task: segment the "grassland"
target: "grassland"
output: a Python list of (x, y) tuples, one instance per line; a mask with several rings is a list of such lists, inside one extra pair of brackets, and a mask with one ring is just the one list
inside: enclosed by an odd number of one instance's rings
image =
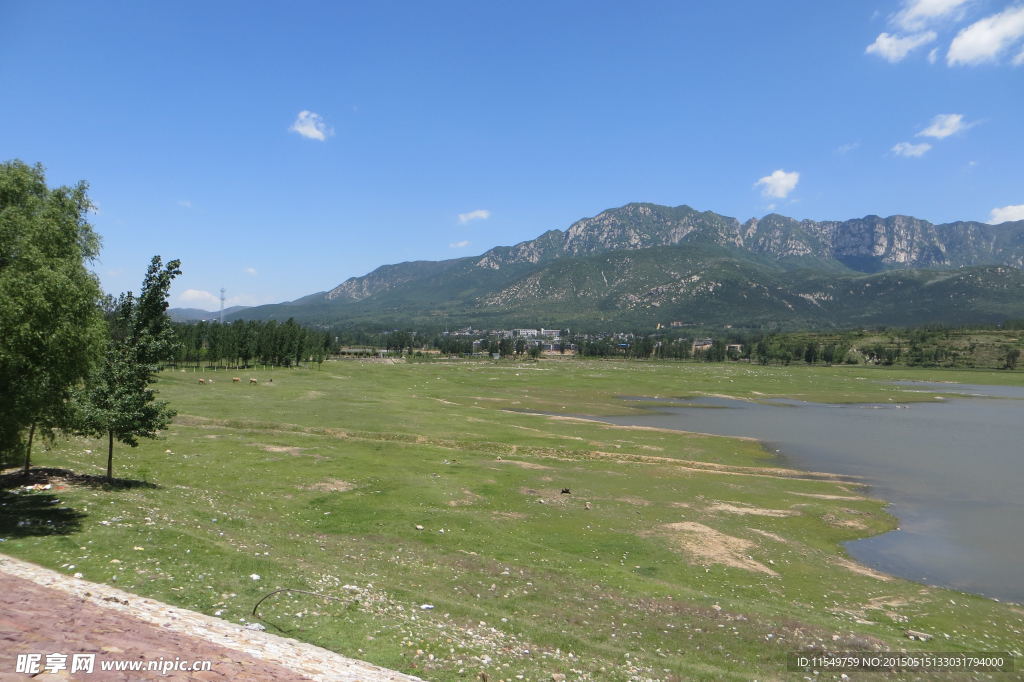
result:
[[(622, 414), (642, 407), (619, 399), (624, 395), (681, 399), (713, 393), (753, 399), (781, 396), (832, 402), (931, 401), (935, 394), (906, 392), (885, 383), (897, 379), (1024, 384), (1022, 373), (901, 369), (774, 367), (568, 360), (527, 363), (442, 361), (392, 365), (352, 361), (327, 362), (322, 369), (256, 371), (259, 385), (235, 384), (221, 371), (212, 385), (198, 386), (195, 373), (168, 371), (158, 387), (180, 414), (160, 440), (115, 453), (115, 474), (128, 482), (114, 487), (53, 474), (51, 490), (0, 489), (0, 551), (236, 622), (260, 621), (270, 630), (430, 679), (546, 680), (561, 672), (569, 679), (787, 679), (785, 656), (790, 650), (1021, 650), (1024, 610), (1014, 605), (890, 578), (847, 561), (839, 543), (890, 529), (895, 520), (857, 484), (833, 476), (782, 469), (756, 441), (601, 424), (572, 415)], [(36, 465), (102, 475), (105, 452), (100, 441), (61, 441), (35, 457)], [(278, 587), (315, 591), (336, 599), (293, 593), (276, 594), (251, 613), (256, 600)], [(907, 639), (907, 629), (934, 634), (928, 643)]]

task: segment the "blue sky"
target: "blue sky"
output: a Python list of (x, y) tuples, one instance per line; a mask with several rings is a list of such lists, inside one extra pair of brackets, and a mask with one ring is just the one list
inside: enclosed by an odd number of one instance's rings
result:
[(666, 2), (237, 2), (0, 2), (0, 158), (44, 163), (51, 185), (87, 180), (98, 209), (92, 220), (105, 245), (96, 270), (108, 292), (136, 289), (151, 255), (182, 259), (184, 272), (172, 291), (172, 305), (215, 309), (218, 289), (225, 286), (229, 305), (277, 302), (320, 291), (389, 262), (466, 256), (518, 242), (630, 201), (684, 204), (745, 219), (775, 211), (798, 218), (843, 219), (872, 214), (908, 214), (934, 221), (1024, 219), (1024, 0), (949, 0)]

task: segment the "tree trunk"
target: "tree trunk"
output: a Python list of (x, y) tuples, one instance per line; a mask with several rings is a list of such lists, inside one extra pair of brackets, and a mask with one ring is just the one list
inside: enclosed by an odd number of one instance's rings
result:
[(28, 440), (26, 447), (23, 474), (26, 478), (29, 475), (31, 458), (31, 451), (36, 423), (31, 423)]
[(114, 435), (113, 430), (108, 430), (108, 450), (107, 473), (107, 477), (108, 481), (112, 481), (112, 465), (113, 449)]

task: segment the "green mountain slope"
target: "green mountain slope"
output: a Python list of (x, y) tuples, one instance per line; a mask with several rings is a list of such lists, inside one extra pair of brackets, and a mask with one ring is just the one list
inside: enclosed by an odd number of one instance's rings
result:
[(363, 277), (350, 278), (331, 291), (284, 304), (247, 309), (234, 317), (281, 320), (292, 317), (307, 323), (393, 326), (452, 325), (501, 326), (546, 324), (576, 327), (650, 325), (675, 321), (698, 325), (747, 324), (789, 327), (845, 327), (857, 325), (980, 322), (1023, 315), (1024, 221), (996, 226), (967, 222), (938, 225), (903, 216), (865, 218), (841, 222), (800, 221), (774, 214), (746, 222), (686, 207), (631, 204), (574, 223), (567, 231), (552, 230), (531, 241), (491, 250), (480, 256), (435, 262), (421, 261), (384, 266)]

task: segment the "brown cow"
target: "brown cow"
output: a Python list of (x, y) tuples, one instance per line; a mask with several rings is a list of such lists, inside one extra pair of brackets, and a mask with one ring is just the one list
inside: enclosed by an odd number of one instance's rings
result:
[(250, 378), (249, 381), (250, 384), (256, 384), (258, 383), (256, 378)]
[(202, 378), (199, 378), (198, 381), (199, 384), (206, 384), (206, 380)]
[(233, 377), (232, 380), (233, 383), (238, 383), (241, 381), (239, 377)]

